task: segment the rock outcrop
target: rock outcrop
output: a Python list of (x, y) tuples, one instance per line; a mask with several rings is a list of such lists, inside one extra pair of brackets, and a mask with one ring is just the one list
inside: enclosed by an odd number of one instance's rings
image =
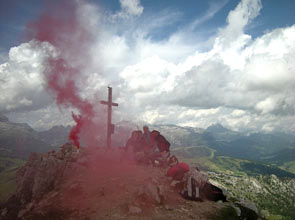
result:
[(242, 206), (245, 208), (251, 209), (253, 211), (257, 214), (263, 215), (270, 219), (272, 218), (283, 219), (294, 219), (295, 215), (294, 207), (295, 207), (295, 178), (279, 178), (275, 175), (255, 176), (239, 176), (222, 173), (209, 172), (210, 180), (215, 185), (227, 192), (227, 196), (238, 201), (237, 203), (237, 207)]
[(118, 148), (108, 150), (103, 148), (91, 149), (86, 148), (79, 151), (71, 144), (65, 144), (58, 152), (52, 151), (45, 154), (32, 153), (27, 164), (18, 170), (17, 177), (18, 186), (17, 191), (2, 208), (0, 214), (0, 219), (22, 219), (26, 220), (45, 219), (142, 219), (157, 219), (161, 220), (168, 219), (207, 219), (217, 214), (220, 210), (232, 207), (225, 203), (208, 201), (198, 202), (184, 200), (174, 188), (170, 186), (171, 180), (165, 176), (167, 170), (163, 168), (137, 164), (127, 156), (125, 151)]
[(79, 166), (78, 159), (80, 156), (73, 146), (70, 144), (65, 144), (58, 152), (52, 151), (44, 154), (38, 153), (31, 153), (31, 154), (27, 163), (17, 171), (17, 190), (15, 194), (8, 200), (7, 205), (8, 209), (6, 214), (10, 219), (16, 218), (17, 209), (19, 212), (18, 217), (23, 216), (27, 211), (31, 211), (35, 204), (42, 200), (47, 194), (53, 191), (58, 191), (61, 184), (65, 179), (65, 173), (71, 173), (75, 168), (75, 167)]

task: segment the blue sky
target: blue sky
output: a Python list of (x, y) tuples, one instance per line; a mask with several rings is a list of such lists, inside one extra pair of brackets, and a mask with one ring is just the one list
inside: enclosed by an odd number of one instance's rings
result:
[[(235, 8), (238, 2), (237, 0), (210, 0), (206, 1), (202, 0), (185, 0), (181, 1), (177, 0), (142, 0), (140, 4), (144, 7), (144, 11), (142, 17), (147, 18), (155, 14), (159, 14), (165, 11), (167, 11), (179, 13), (177, 20), (171, 25), (163, 27), (152, 35), (153, 39), (160, 40), (168, 36), (176, 30), (184, 26), (205, 15), (212, 6), (216, 6), (220, 9), (214, 16), (198, 26), (195, 30), (195, 32), (206, 30), (212, 30), (208, 33), (204, 33), (209, 35), (218, 28), (225, 25), (227, 15), (229, 11)], [(12, 47), (24, 42), (24, 27), (28, 22), (37, 18), (45, 7), (48, 1), (44, 0), (28, 0), (24, 1), (14, 0), (0, 0), (0, 48), (6, 52)], [(259, 36), (264, 32), (275, 28), (288, 26), (294, 24), (295, 18), (295, 4), (293, 0), (283, 0), (279, 1), (275, 0), (262, 0), (263, 9), (260, 12), (260, 16), (255, 19), (254, 23), (249, 26), (246, 32), (255, 37)], [(120, 3), (116, 0), (103, 0), (99, 1), (93, 0), (88, 1), (96, 4), (99, 2), (100, 6), (105, 10), (114, 13), (120, 10)]]
[[(282, 131), (295, 132), (295, 30), (295, 5), (293, 0), (168, 0), (97, 0), (80, 1), (74, 14), (93, 40), (84, 45), (84, 54), (73, 54), (69, 48), (57, 48), (45, 42), (37, 42), (24, 37), (24, 28), (27, 23), (38, 18), (47, 3), (59, 5), (60, 1), (20, 0), (5, 1), (0, 0), (0, 112), (4, 113), (13, 121), (30, 123), (34, 128), (43, 129), (60, 124), (72, 124), (71, 113), (75, 106), (68, 109), (57, 107), (54, 100), (54, 95), (46, 90), (46, 83), (44, 71), (47, 67), (45, 59), (56, 55), (53, 51), (62, 52), (59, 56), (67, 61), (70, 66), (77, 62), (84, 64), (77, 79), (79, 90), (83, 98), (95, 103), (98, 96), (105, 100), (107, 85), (114, 87), (114, 100), (121, 104), (114, 116), (114, 120), (133, 120), (145, 123), (172, 124), (205, 128), (214, 123), (220, 123), (231, 129), (245, 131), (261, 131), (265, 132)], [(73, 30), (73, 33), (62, 33), (64, 37), (71, 39), (78, 46), (80, 42), (74, 37), (82, 30)]]

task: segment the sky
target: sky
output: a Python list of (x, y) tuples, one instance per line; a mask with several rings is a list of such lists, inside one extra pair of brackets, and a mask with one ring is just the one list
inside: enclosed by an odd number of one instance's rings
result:
[[(136, 123), (172, 124), (205, 128), (217, 122), (233, 130), (256, 132), (274, 132), (278, 131), (295, 132), (295, 12), (294, 0), (207, 0), (171, 0), (167, 1), (151, 0), (76, 0), (73, 7), (64, 6), (67, 1), (13, 0), (0, 0), (0, 112), (8, 116), (11, 121), (29, 123), (33, 128), (42, 130), (61, 124), (66, 125), (74, 123), (71, 111), (81, 113), (79, 107), (70, 103), (59, 104), (57, 92), (51, 88), (48, 75), (48, 59), (62, 56), (68, 66), (78, 69), (79, 74), (72, 75), (79, 97), (93, 105), (98, 115), (105, 116), (99, 101), (107, 98), (107, 86), (113, 86), (113, 98), (120, 106), (114, 110), (114, 121), (130, 120)], [(38, 22), (44, 13), (51, 13), (50, 16), (62, 19), (70, 18), (77, 23), (74, 29), (63, 27), (67, 22), (60, 21), (48, 27), (49, 33), (57, 33), (55, 41), (49, 42), (31, 33), (32, 24)], [(62, 79), (68, 77), (60, 71), (59, 75)], [(47, 29), (46, 24), (39, 29)]]

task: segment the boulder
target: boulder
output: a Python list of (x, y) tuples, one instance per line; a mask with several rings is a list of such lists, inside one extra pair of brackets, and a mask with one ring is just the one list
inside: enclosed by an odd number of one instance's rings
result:
[(129, 211), (127, 211), (131, 214), (138, 214), (142, 213), (142, 209), (136, 206), (132, 205), (131, 204), (128, 208)]
[(150, 202), (154, 204), (163, 204), (166, 196), (165, 193), (167, 190), (166, 191), (166, 186), (160, 184), (156, 184), (154, 181), (150, 181), (145, 185), (140, 188), (138, 192), (138, 196), (142, 199), (146, 201)]

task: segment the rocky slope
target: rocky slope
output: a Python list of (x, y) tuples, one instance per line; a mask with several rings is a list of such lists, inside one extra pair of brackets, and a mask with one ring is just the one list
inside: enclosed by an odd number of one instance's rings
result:
[(16, 193), (2, 206), (1, 219), (23, 219), (27, 220), (40, 219), (156, 219), (219, 219), (219, 215), (226, 215), (228, 219), (238, 219), (236, 210), (228, 203), (218, 203), (205, 200), (204, 202), (195, 202), (184, 200), (170, 185), (171, 180), (164, 175), (168, 169), (136, 164), (130, 155), (118, 148), (107, 150), (103, 148), (91, 149), (82, 149), (79, 153), (72, 145), (66, 144), (57, 152), (53, 151), (45, 154), (31, 154), (29, 161), (18, 171), (17, 176), (18, 185)]
[(241, 201), (252, 201), (256, 205), (260, 212), (264, 215), (269, 219), (295, 219), (295, 178), (279, 178), (275, 175), (263, 176), (254, 176), (250, 177), (244, 176), (236, 176), (222, 173), (218, 173), (210, 172), (210, 178), (212, 183), (219, 186), (224, 189), (229, 193), (230, 197), (237, 199)]

